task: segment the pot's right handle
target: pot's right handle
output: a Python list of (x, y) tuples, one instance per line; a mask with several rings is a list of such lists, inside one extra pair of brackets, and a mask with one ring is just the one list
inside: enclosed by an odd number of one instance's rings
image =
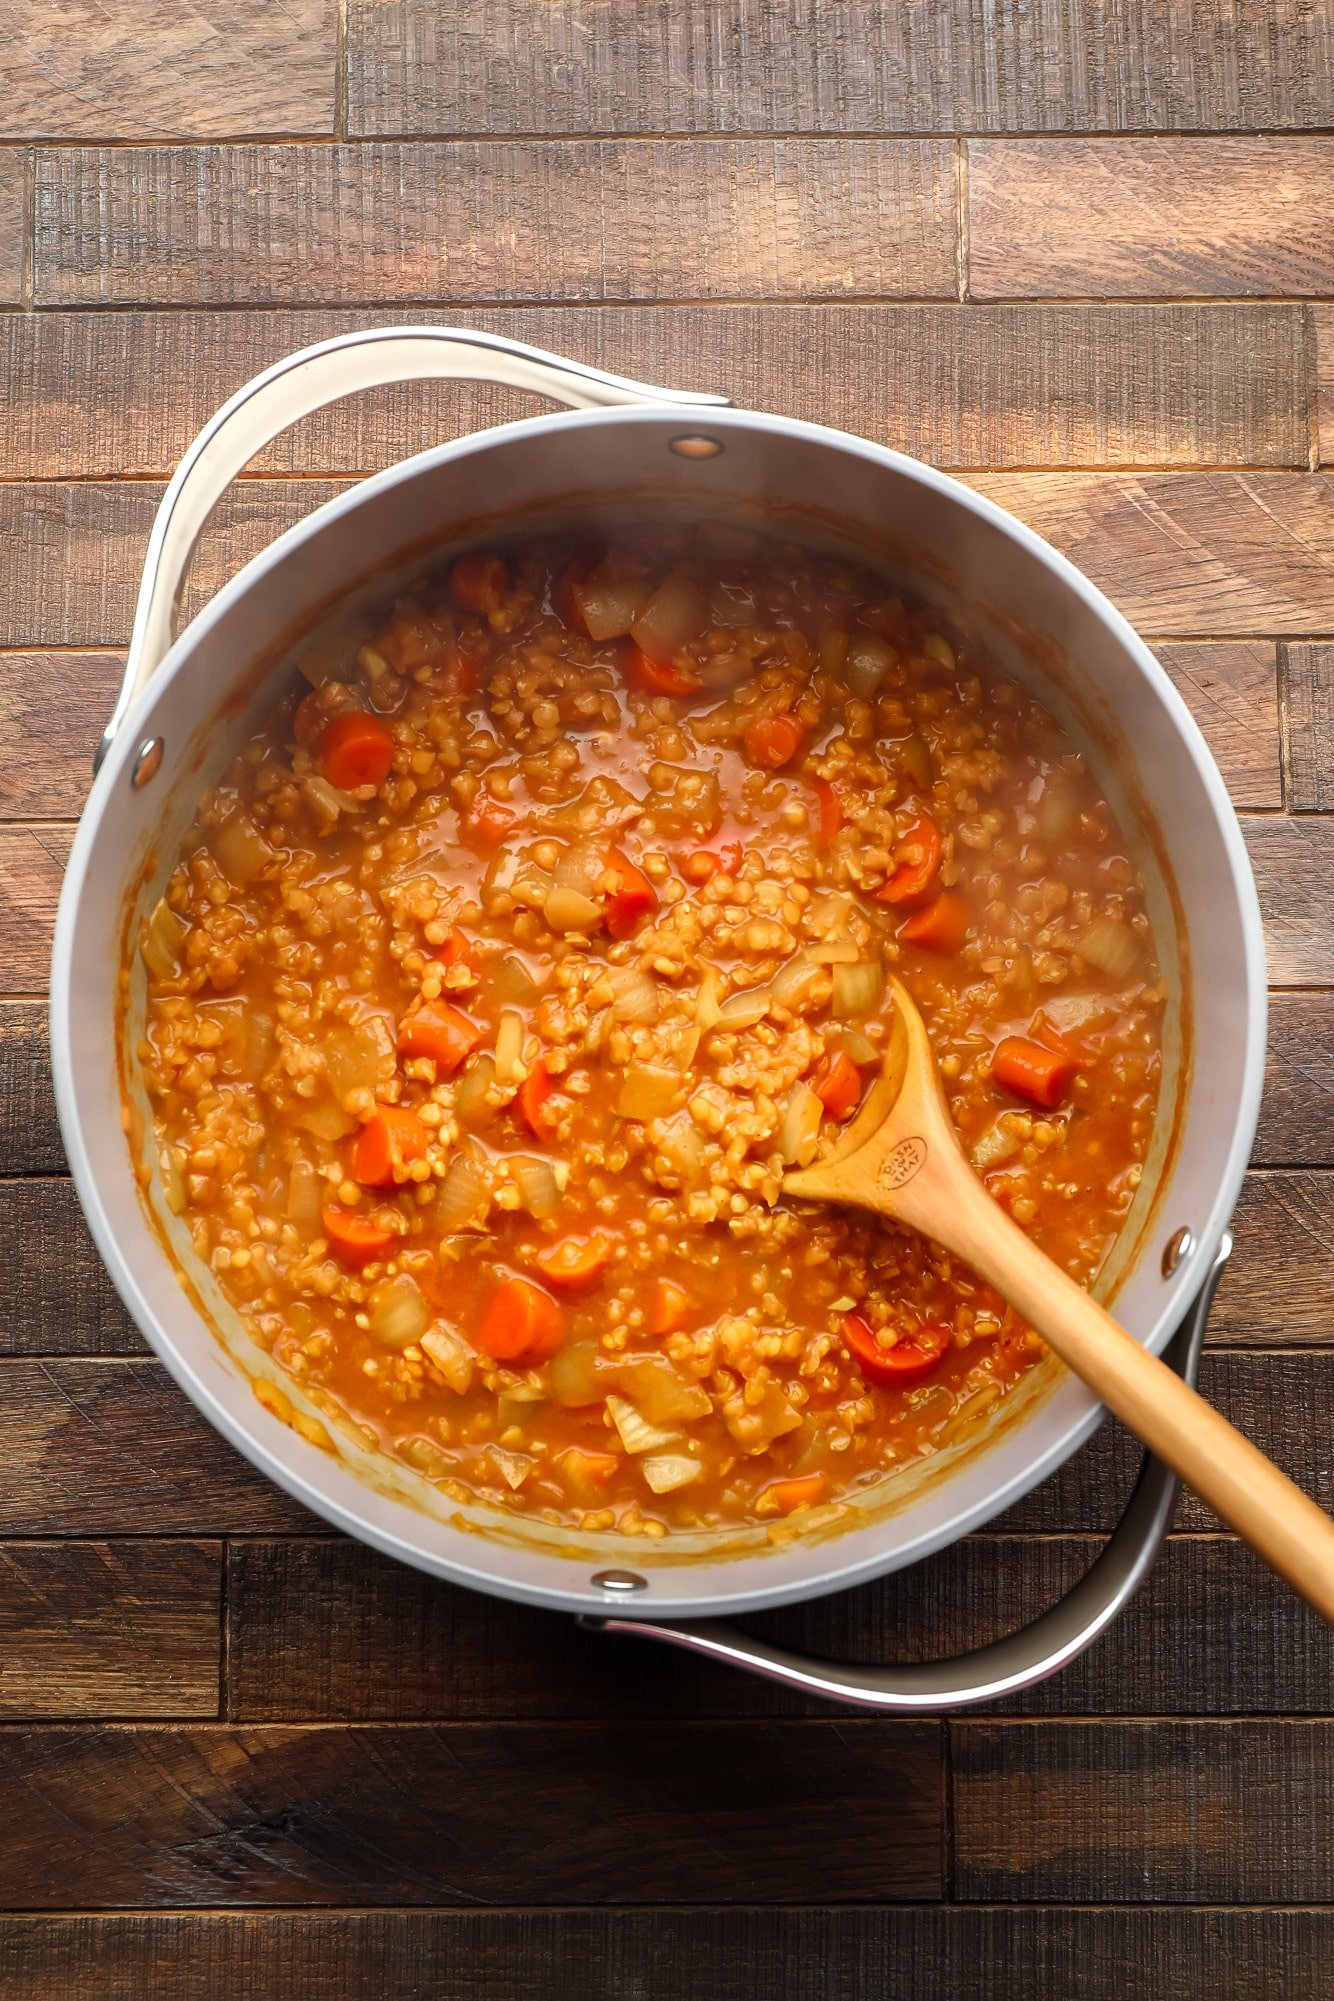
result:
[[(1140, 1476), (1122, 1519), (1091, 1569), (1055, 1606), (1009, 1636), (962, 1656), (927, 1663), (854, 1665), (797, 1655), (720, 1621), (675, 1626), (619, 1614), (583, 1615), (578, 1623), (607, 1632), (657, 1640), (773, 1680), (802, 1693), (897, 1715), (931, 1714), (998, 1700), (1040, 1682), (1077, 1658), (1117, 1616), (1149, 1574), (1170, 1524), (1178, 1488), (1176, 1476), (1160, 1461), (1147, 1453)], [(1193, 1387), (1211, 1303), (1232, 1247), (1226, 1235), (1208, 1275), (1163, 1357)]]
[(287, 428), (326, 405), (368, 388), (418, 379), (474, 380), (533, 391), (574, 408), (653, 404), (689, 408), (726, 407), (730, 399), (657, 387), (602, 371), (514, 340), (473, 330), (425, 326), (369, 329), (337, 337), (293, 353), (249, 381), (216, 413), (187, 450), (160, 503), (150, 538), (121, 688), (93, 762), (97, 771), (130, 708), (173, 642), (175, 619), (193, 548), (215, 504), (246, 464)]

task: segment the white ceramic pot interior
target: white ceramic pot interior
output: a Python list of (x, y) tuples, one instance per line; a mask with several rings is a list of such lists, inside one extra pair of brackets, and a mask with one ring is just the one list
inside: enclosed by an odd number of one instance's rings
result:
[[(646, 409), (545, 417), (440, 448), (357, 487), (287, 535), (224, 590), (177, 643), (108, 757), (80, 826), (61, 903), (53, 977), (52, 1032), (58, 1101), (75, 1183), (111, 1276), (150, 1343), (203, 1411), (255, 1464), (328, 1519), (403, 1560), (502, 1594), (557, 1606), (606, 1609), (595, 1573), (630, 1566), (646, 1580), (635, 1611), (668, 1616), (752, 1609), (838, 1588), (916, 1559), (1008, 1506), (1086, 1438), (1101, 1414), (1085, 1390), (1050, 1365), (1005, 1402), (999, 1420), (866, 1498), (839, 1532), (776, 1543), (764, 1532), (648, 1542), (559, 1530), (447, 1501), (425, 1481), (340, 1436), (336, 1456), (308, 1444), (257, 1402), (251, 1379), (273, 1374), (165, 1208), (154, 1172), (145, 1209), (123, 1127), (117, 1056), (117, 980), (122, 961), (130, 966), (128, 1049), (143, 1000), (143, 966), (127, 945), (127, 911), (156, 901), (201, 793), (226, 764), (236, 738), (273, 699), (290, 655), (256, 682), (252, 671), (294, 627), (328, 609), (332, 580), (373, 579), (376, 592), (481, 535), (659, 509), (750, 517), (755, 524), (845, 548), (954, 608), (1076, 733), (1135, 843), (1173, 996), (1155, 1156), (1123, 1241), (1135, 1252), (1119, 1275), (1116, 1312), (1142, 1341), (1160, 1351), (1207, 1268), (1231, 1211), (1254, 1130), (1264, 1043), (1264, 977), (1253, 885), (1225, 791), (1190, 717), (1139, 641), (1079, 574), (1009, 519), (931, 470), (840, 434), (742, 412), (709, 413), (708, 431), (725, 447), (715, 458), (682, 458), (670, 449), (682, 420)], [(166, 749), (158, 776), (141, 791), (129, 782), (136, 746), (159, 735)], [(1163, 1246), (1185, 1224), (1197, 1247), (1169, 1279), (1160, 1270)], [(248, 685), (248, 712), (221, 721), (225, 701)], [(127, 1083), (142, 1115), (147, 1109), (131, 1060)], [(1208, 1064), (1190, 1068), (1191, 1046), (1209, 1051)]]

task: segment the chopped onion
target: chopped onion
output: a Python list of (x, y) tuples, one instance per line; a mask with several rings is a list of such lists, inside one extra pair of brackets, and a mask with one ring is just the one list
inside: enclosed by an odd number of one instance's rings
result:
[(628, 1401), (616, 1396), (607, 1396), (606, 1405), (627, 1452), (637, 1454), (662, 1450), (676, 1441), (676, 1433), (651, 1425)]
[(770, 995), (768, 985), (744, 989), (731, 995), (721, 1005), (716, 1026), (721, 1028), (735, 1030), (753, 1026), (763, 1019), (768, 1009)]
[(426, 1330), (431, 1318), (430, 1310), (415, 1281), (405, 1272), (375, 1286), (370, 1296), (369, 1307), (370, 1329), (377, 1340), (387, 1347), (400, 1350), (413, 1342)]
[(488, 1184), (483, 1165), (469, 1146), (456, 1154), (440, 1183), (436, 1204), (436, 1220), (439, 1228), (446, 1233), (460, 1229), (475, 1219), (487, 1196)]
[(592, 896), (607, 868), (607, 852), (605, 840), (581, 840), (570, 843), (562, 852), (554, 872), (555, 885), (575, 890), (586, 896)]
[(919, 792), (926, 792), (933, 783), (933, 768), (930, 750), (919, 732), (915, 731), (895, 746), (899, 762)]
[(898, 656), (894, 648), (873, 634), (858, 631), (849, 640), (843, 676), (853, 695), (865, 700), (872, 699), (884, 676), (895, 663)]
[(475, 1352), (458, 1332), (448, 1327), (439, 1325), (421, 1336), (420, 1345), (448, 1386), (458, 1394), (465, 1394), (471, 1386), (477, 1361)]
[(301, 790), (326, 826), (334, 825), (343, 811), (355, 811), (358, 803), (316, 774), (310, 774), (301, 781)]
[(454, 1102), (455, 1115), (464, 1126), (474, 1127), (484, 1124), (494, 1117), (498, 1108), (490, 1097), (496, 1077), (495, 1058), (489, 1051), (482, 1051), (472, 1057), (467, 1064), (456, 1087)]
[(873, 1014), (878, 1008), (884, 995), (885, 979), (883, 967), (878, 957), (872, 960), (860, 960), (854, 964), (836, 965), (833, 974), (834, 983), (831, 1007), (834, 1016), (844, 1021), (857, 1019)]
[(1081, 811), (1077, 788), (1070, 775), (1058, 769), (1047, 776), (1037, 810), (1038, 825), (1043, 840), (1053, 845), (1065, 842), (1074, 829)]
[(244, 888), (253, 883), (274, 858), (274, 851), (245, 813), (237, 809), (227, 815), (210, 840), (210, 847), (217, 864), (236, 888)]
[(313, 687), (318, 688), (330, 681), (348, 679), (349, 640), (346, 630), (335, 630), (324, 635), (307, 647), (298, 660), (297, 665), (302, 675)]
[(870, 1038), (853, 1026), (837, 1026), (830, 1031), (826, 1039), (828, 1046), (844, 1052), (860, 1067), (881, 1062), (882, 1052)]
[(655, 1494), (664, 1494), (685, 1486), (702, 1474), (703, 1467), (700, 1461), (683, 1454), (654, 1454), (643, 1459), (642, 1468), (646, 1482)]
[(671, 1038), (671, 1054), (676, 1068), (683, 1072), (689, 1070), (693, 1063), (699, 1047), (702, 1032), (696, 1024), (677, 1026)]
[(947, 670), (953, 671), (956, 665), (956, 657), (953, 649), (947, 640), (940, 633), (932, 633), (927, 635), (923, 643), (923, 652)]
[(499, 959), (494, 975), (495, 990), (501, 1001), (527, 1006), (539, 999), (539, 986), (523, 960), (513, 953), (507, 953)]
[(312, 1164), (299, 1154), (293, 1161), (290, 1169), (285, 1214), (294, 1225), (313, 1234), (321, 1233), (321, 1214), (325, 1191), (325, 1183)]
[(262, 1078), (272, 1062), (276, 1046), (276, 1025), (273, 1015), (266, 1009), (247, 1003), (244, 1028), (245, 1065), (252, 1080)]
[(999, 1122), (995, 1120), (981, 1135), (971, 1148), (971, 1158), (974, 1168), (980, 1171), (996, 1166), (1012, 1158), (1019, 1150), (1020, 1143), (1016, 1137)]
[(395, 1043), (384, 1017), (369, 1014), (362, 1021), (328, 1031), (323, 1042), (326, 1072), (331, 1089), (341, 1104), (354, 1091), (375, 1091), (394, 1077), (396, 1066)]
[(685, 1380), (666, 1356), (641, 1356), (619, 1363), (617, 1373), (620, 1384), (643, 1417), (654, 1425), (701, 1418), (708, 1415), (713, 1407), (708, 1393), (698, 1382)]
[(588, 933), (599, 925), (602, 915), (602, 905), (572, 887), (557, 885), (547, 895), (543, 905), (543, 916), (552, 931), (559, 933), (576, 932)]
[(524, 1036), (522, 1017), (511, 1009), (502, 1010), (497, 1030), (494, 1056), (497, 1080), (504, 1086), (521, 1082), (518, 1072), (521, 1061)]
[(615, 1381), (615, 1367), (590, 1340), (571, 1343), (559, 1349), (547, 1366), (547, 1382), (552, 1397), (565, 1408), (580, 1408), (603, 1400), (609, 1381)]
[(510, 1158), (510, 1171), (526, 1208), (533, 1217), (539, 1220), (554, 1213), (560, 1203), (560, 1194), (552, 1161), (543, 1157), (521, 1155)]
[(648, 581), (642, 577), (606, 578), (601, 568), (576, 588), (573, 594), (590, 637), (599, 642), (627, 634), (649, 591)]
[(855, 963), (860, 957), (860, 949), (852, 939), (828, 939), (808, 947), (808, 956), (819, 964), (830, 966)]
[(675, 573), (668, 577), (639, 610), (629, 629), (637, 644), (654, 659), (668, 658), (697, 634), (709, 621), (709, 603), (699, 588), (687, 578)]
[(482, 881), (482, 894), (485, 901), (506, 895), (519, 904), (532, 908), (540, 908), (552, 886), (552, 875), (538, 864), (527, 850), (508, 848), (499, 851), (488, 866)]
[(358, 1122), (344, 1112), (331, 1096), (327, 1096), (313, 1099), (299, 1099), (287, 1109), (285, 1116), (291, 1125), (321, 1140), (332, 1143), (347, 1137), (356, 1129)]
[(488, 1449), (490, 1458), (511, 1490), (517, 1492), (533, 1470), (534, 1460), (530, 1456), (513, 1452), (492, 1444)]
[(818, 988), (825, 976), (823, 968), (811, 953), (803, 950), (796, 953), (777, 972), (768, 984), (772, 1001), (788, 1009), (796, 1008)]
[(1085, 961), (1115, 981), (1124, 981), (1134, 973), (1140, 964), (1142, 949), (1140, 939), (1128, 925), (1113, 917), (1105, 917), (1096, 921), (1076, 948)]
[(721, 985), (721, 977), (717, 970), (706, 966), (698, 991), (695, 1013), (696, 1023), (706, 1032), (717, 1023), (721, 1015), (719, 996)]
[(657, 983), (638, 966), (612, 968), (606, 976), (613, 990), (611, 1013), (615, 1019), (646, 1024), (658, 1020), (661, 998)]
[(164, 980), (176, 977), (180, 969), (180, 955), (187, 928), (184, 920), (170, 909), (164, 896), (158, 903), (144, 925), (141, 942), (141, 953), (148, 971), (157, 979)]
[(703, 1135), (688, 1112), (683, 1111), (668, 1121), (659, 1143), (659, 1150), (666, 1159), (685, 1187), (691, 1186), (703, 1171), (706, 1159), (706, 1143)]
[(623, 1079), (615, 1108), (619, 1117), (646, 1123), (670, 1110), (681, 1090), (682, 1078), (678, 1072), (650, 1066), (644, 1066), (628, 1070)]
[(821, 1100), (807, 1084), (800, 1080), (792, 1087), (777, 1138), (778, 1151), (786, 1164), (806, 1166), (813, 1157), (818, 1140), (823, 1108)]
[(713, 624), (727, 628), (739, 628), (752, 624), (757, 616), (753, 592), (746, 587), (716, 580), (709, 590), (709, 608)]

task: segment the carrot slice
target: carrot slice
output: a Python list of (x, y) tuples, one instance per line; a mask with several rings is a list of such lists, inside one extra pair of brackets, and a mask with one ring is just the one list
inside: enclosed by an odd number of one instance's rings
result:
[(434, 956), (447, 967), (464, 966), (476, 970), (476, 955), (473, 943), (461, 929), (453, 928), (442, 946), (438, 948)]
[(524, 1278), (512, 1276), (501, 1281), (492, 1293), (476, 1336), (477, 1346), (495, 1360), (537, 1362), (549, 1358), (561, 1344), (565, 1332), (561, 1307), (542, 1289)]
[(793, 717), (783, 714), (758, 719), (747, 725), (743, 733), (743, 742), (746, 753), (752, 763), (768, 769), (777, 770), (790, 763), (799, 753), (804, 743), (806, 732)]
[(827, 1489), (827, 1476), (820, 1472), (771, 1482), (764, 1492), (776, 1502), (780, 1512), (787, 1515), (802, 1507), (813, 1505), (822, 1499)]
[(481, 788), (461, 814), (463, 828), (478, 845), (488, 848), (498, 846), (517, 824), (517, 815), (485, 790)]
[(909, 917), (899, 928), (897, 938), (921, 949), (943, 954), (955, 954), (967, 938), (969, 916), (967, 904), (959, 893), (946, 889), (932, 901)]
[(685, 1324), (690, 1315), (692, 1303), (687, 1291), (672, 1280), (660, 1278), (655, 1281), (651, 1295), (647, 1318), (647, 1330), (654, 1335), (675, 1331)]
[(497, 609), (508, 583), (508, 571), (503, 559), (491, 552), (473, 551), (458, 559), (452, 569), (450, 579), (451, 591), (457, 603), (466, 610), (485, 615)]
[(362, 1126), (352, 1141), (349, 1164), (352, 1177), (364, 1186), (384, 1188), (395, 1184), (397, 1168), (405, 1168), (424, 1157), (430, 1140), (427, 1130), (413, 1112), (402, 1108), (385, 1106)]
[(819, 809), (819, 845), (826, 849), (831, 846), (843, 823), (843, 813), (841, 800), (835, 787), (829, 781), (817, 778), (811, 781), (817, 797)]
[(332, 717), (320, 734), (317, 757), (322, 775), (340, 790), (352, 791), (368, 785), (378, 787), (388, 775), (394, 755), (394, 742), (390, 731), (379, 718), (358, 710), (346, 710)]
[(548, 1101), (555, 1090), (554, 1082), (540, 1058), (530, 1069), (517, 1095), (517, 1101), (521, 1115), (535, 1137), (545, 1142), (555, 1134), (557, 1123), (556, 1115), (549, 1109)]
[(629, 642), (622, 657), (622, 672), (631, 684), (649, 694), (673, 697), (682, 697), (699, 692), (700, 683), (694, 676), (664, 660), (655, 660), (636, 643)]
[(397, 1041), (398, 1053), (410, 1057), (425, 1057), (434, 1061), (441, 1076), (450, 1076), (485, 1039), (485, 1031), (457, 1009), (444, 1001), (424, 1001), (409, 1013), (400, 1024)]
[(1025, 1038), (1012, 1036), (1000, 1041), (992, 1057), (992, 1078), (998, 1085), (1047, 1109), (1056, 1106), (1066, 1093), (1078, 1069), (1075, 1059), (1068, 1053)]
[(594, 1283), (611, 1258), (613, 1249), (611, 1241), (599, 1232), (584, 1238), (571, 1237), (534, 1254), (532, 1262), (547, 1282), (559, 1290), (579, 1291)]
[(876, 896), (877, 900), (893, 905), (916, 902), (927, 894), (939, 873), (942, 859), (942, 842), (936, 823), (927, 815), (922, 815), (913, 821), (899, 843), (897, 851), (901, 858)]
[(323, 1231), (335, 1253), (348, 1264), (359, 1265), (387, 1249), (394, 1241), (395, 1233), (371, 1219), (333, 1204), (325, 1204), (322, 1213)]
[(898, 1387), (930, 1372), (943, 1358), (951, 1343), (950, 1330), (940, 1325), (922, 1324), (912, 1336), (902, 1336), (892, 1348), (881, 1346), (868, 1322), (860, 1314), (848, 1313), (842, 1320), (842, 1336), (862, 1372), (871, 1382), (890, 1387)]
[(622, 940), (632, 933), (641, 918), (657, 907), (657, 893), (649, 880), (621, 851), (613, 849), (607, 852), (606, 867), (616, 875), (617, 881), (608, 899), (606, 913), (607, 927), (614, 939)]
[(845, 1121), (860, 1101), (862, 1088), (861, 1074), (856, 1064), (846, 1051), (839, 1050), (828, 1056), (813, 1080), (813, 1088), (829, 1116), (840, 1122)]

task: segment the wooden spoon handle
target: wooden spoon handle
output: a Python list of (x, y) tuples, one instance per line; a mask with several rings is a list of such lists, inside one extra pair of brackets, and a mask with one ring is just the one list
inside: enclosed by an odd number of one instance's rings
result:
[(916, 1225), (912, 1200), (896, 1200), (893, 1212), (945, 1242), (1004, 1296), (1087, 1386), (1234, 1528), (1329, 1621), (1334, 1623), (1334, 1522), (1270, 1460), (1166, 1366), (1143, 1348), (1085, 1291), (1033, 1244), (969, 1173), (951, 1176), (952, 1208)]

